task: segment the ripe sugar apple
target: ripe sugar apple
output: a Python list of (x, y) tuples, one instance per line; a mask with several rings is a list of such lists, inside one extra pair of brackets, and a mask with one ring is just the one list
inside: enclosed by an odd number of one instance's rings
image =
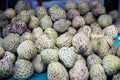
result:
[(45, 28), (44, 34), (45, 34), (54, 39), (56, 39), (58, 37), (58, 33), (52, 28), (47, 28), (46, 30)]
[(58, 51), (59, 50), (53, 49), (45, 49), (43, 50), (42, 50), (40, 54), (41, 56), (42, 61), (47, 64), (50, 64), (52, 62), (57, 62), (59, 60)]
[(44, 15), (44, 16), (39, 22), (39, 26), (40, 24), (41, 28), (45, 30), (46, 29), (50, 27), (52, 27), (53, 24), (51, 19), (50, 16), (46, 15)]
[(16, 12), (13, 8), (9, 8), (5, 10), (4, 13), (5, 17), (9, 19), (11, 19), (16, 16)]
[(120, 80), (120, 72), (114, 75), (113, 76), (112, 80)]
[(68, 0), (65, 5), (64, 8), (65, 6), (65, 10), (67, 10), (67, 11), (71, 9), (77, 9), (77, 3), (73, 0)]
[(84, 17), (85, 23), (89, 25), (93, 23), (94, 21), (95, 23), (95, 18), (92, 12), (88, 12)]
[(30, 18), (30, 15), (28, 11), (25, 10), (21, 11), (16, 17), (17, 22), (18, 21), (22, 21), (26, 23), (28, 23)]
[(108, 55), (103, 58), (103, 66), (105, 70), (105, 72), (109, 75), (113, 75), (117, 73), (120, 69), (120, 58), (118, 58), (118, 57), (111, 54)]
[(41, 72), (45, 71), (46, 67), (45, 62), (44, 64), (41, 58), (41, 55), (40, 54), (36, 54), (38, 55), (33, 59), (32, 64), (33, 62), (34, 69), (37, 73), (41, 73)]
[(81, 16), (75, 16), (73, 20), (72, 21), (72, 26), (75, 28), (79, 28), (85, 25), (85, 21), (83, 17)]
[(55, 40), (47, 35), (45, 34), (37, 38), (37, 40), (35, 42), (36, 47), (38, 51), (39, 52), (40, 52), (44, 49), (51, 48), (53, 48), (55, 44)]
[(45, 14), (46, 15), (47, 15), (47, 11), (45, 7), (41, 6), (37, 7), (35, 10), (36, 16), (37, 16), (39, 20), (43, 18)]
[(30, 40), (34, 42), (35, 42), (35, 40), (32, 34), (33, 33), (27, 32), (26, 32), (21, 36), (20, 40), (20, 44), (21, 43), (26, 40)]
[(29, 11), (28, 9), (29, 14), (35, 16), (35, 10), (34, 9), (30, 9)]
[(67, 14), (67, 18), (71, 20), (73, 20), (75, 16), (80, 16), (80, 14), (78, 10), (74, 9), (69, 9), (71, 10), (68, 10)]
[(13, 77), (18, 80), (26, 80), (30, 77), (31, 77), (34, 71), (33, 64), (29, 61), (23, 59), (19, 59), (21, 60), (17, 60), (15, 63), (15, 66), (13, 72)]
[(7, 51), (14, 52), (18, 51), (17, 50), (17, 48), (20, 42), (20, 36), (17, 34), (10, 33), (7, 37), (5, 37), (3, 42), (2, 45), (3, 49)]
[(37, 54), (37, 50), (34, 43), (30, 40), (26, 40), (24, 41), (19, 45), (17, 49), (17, 54), (18, 52), (19, 57), (30, 60), (31, 59), (35, 58)]
[(32, 32), (34, 38), (36, 39), (41, 36), (43, 35), (43, 29), (39, 27), (35, 28), (34, 28)]
[(65, 67), (70, 68), (72, 68), (74, 65), (77, 59), (77, 56), (75, 52), (71, 49), (67, 47), (62, 47), (59, 51), (58, 53), (59, 55), (60, 60), (64, 63)]
[(57, 21), (56, 21), (53, 26), (54, 30), (56, 30), (58, 32), (62, 33), (66, 31), (67, 31), (67, 30), (69, 27), (68, 21), (65, 19), (61, 19)]
[(82, 60), (86, 65), (86, 60), (85, 59), (82, 55), (78, 54), (77, 55), (77, 60)]
[(87, 65), (89, 69), (90, 69), (92, 65), (97, 64), (102, 64), (102, 59), (100, 57), (93, 53), (94, 54), (89, 55), (87, 58)]
[(71, 80), (88, 80), (89, 73), (87, 68), (85, 64), (82, 60), (78, 60), (77, 62), (76, 60), (74, 67), (69, 70), (69, 75)]
[(115, 25), (111, 25), (103, 29), (104, 35), (109, 36), (110, 36), (114, 39), (117, 37), (118, 33), (118, 31)]
[(67, 71), (63, 65), (61, 63), (57, 62), (53, 62), (49, 64), (48, 67), (47, 71), (48, 75), (46, 76), (48, 76), (48, 80), (69, 80), (68, 72)]
[(56, 40), (56, 45), (60, 48), (64, 46), (69, 47), (71, 46), (73, 35), (68, 32), (65, 33), (60, 35)]
[(90, 69), (90, 76), (91, 80), (107, 80), (105, 72), (103, 66), (100, 64), (93, 64)]
[(114, 21), (118, 18), (120, 17), (120, 13), (116, 10), (113, 10), (111, 11), (107, 14), (111, 15), (111, 17), (113, 18), (113, 22)]
[(112, 24), (112, 17), (111, 16), (107, 14), (104, 14), (100, 16), (99, 15), (98, 22), (102, 28), (104, 28)]
[(29, 28), (32, 29), (33, 29), (39, 26), (39, 19), (36, 17), (32, 15), (30, 17)]
[(2, 47), (1, 45), (0, 48), (0, 59), (4, 56), (5, 52), (5, 51)]
[(20, 21), (18, 21), (13, 24), (12, 25), (11, 29), (10, 27), (10, 32), (15, 33), (17, 33), (21, 35), (28, 30), (27, 26), (24, 22)]
[(75, 35), (77, 32), (78, 31), (74, 28), (73, 27), (69, 27), (68, 30), (69, 33), (73, 35)]
[(53, 5), (49, 8), (49, 11), (48, 11), (50, 15), (52, 20), (55, 21), (59, 20), (60, 19), (66, 19), (66, 12), (59, 6), (55, 4)]

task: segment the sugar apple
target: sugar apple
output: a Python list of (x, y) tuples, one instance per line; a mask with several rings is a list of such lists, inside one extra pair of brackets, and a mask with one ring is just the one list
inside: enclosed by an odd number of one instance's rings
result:
[(38, 28), (34, 28), (32, 32), (34, 38), (36, 39), (41, 36), (43, 35), (43, 29), (40, 27), (36, 27)]
[(68, 0), (65, 5), (64, 8), (65, 6), (65, 10), (76, 9), (77, 9), (77, 3), (73, 0)]

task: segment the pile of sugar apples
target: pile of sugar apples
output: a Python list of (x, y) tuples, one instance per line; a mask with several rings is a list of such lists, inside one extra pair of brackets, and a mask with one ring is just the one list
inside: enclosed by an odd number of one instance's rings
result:
[(73, 0), (68, 0), (62, 9), (58, 4), (52, 5), (48, 10), (43, 6), (39, 6), (33, 10), (29, 4), (21, 0), (16, 3), (14, 10), (13, 8), (9, 8), (4, 11), (0, 11), (0, 80), (4, 80), (11, 76), (12, 76), (17, 80), (27, 80), (31, 78), (34, 72), (41, 73), (47, 71), (48, 80), (109, 80), (109, 76), (113, 80), (120, 80), (120, 46), (114, 46), (114, 40), (120, 32), (120, 14), (117, 10), (113, 10), (107, 13), (105, 8), (103, 4), (98, 0), (89, 0), (89, 2), (82, 0), (78, 3)]

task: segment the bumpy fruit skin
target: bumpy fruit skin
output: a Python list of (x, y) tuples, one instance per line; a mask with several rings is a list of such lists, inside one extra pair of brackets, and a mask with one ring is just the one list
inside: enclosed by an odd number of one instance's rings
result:
[(9, 19), (11, 19), (16, 16), (16, 11), (14, 9), (10, 8), (9, 8), (5, 10), (4, 13), (5, 17)]
[(105, 70), (105, 72), (109, 75), (113, 75), (117, 73), (120, 69), (120, 58), (118, 58), (118, 57), (111, 54), (108, 55), (103, 58), (103, 66)]
[(52, 38), (45, 34), (37, 38), (37, 40), (35, 42), (36, 47), (38, 51), (39, 52), (43, 50), (43, 49), (52, 48), (53, 48), (55, 44), (55, 40)]
[(21, 1), (21, 0), (17, 2), (15, 6), (15, 9), (17, 13), (19, 13), (24, 10), (28, 10), (29, 8), (28, 2), (27, 4), (25, 1)]
[(99, 15), (98, 22), (102, 28), (104, 28), (112, 24), (112, 17), (111, 16), (107, 14), (104, 14), (100, 16)]
[(90, 69), (90, 76), (91, 80), (107, 80), (105, 72), (103, 66), (100, 64), (93, 64), (91, 68)]
[(1, 45), (0, 47), (0, 59), (4, 56), (5, 52), (4, 54), (5, 51), (2, 47)]
[(73, 35), (75, 35), (77, 32), (78, 31), (74, 28), (73, 27), (69, 27), (68, 30), (69, 33)]
[(26, 40), (24, 41), (19, 45), (17, 49), (17, 54), (18, 52), (19, 57), (30, 60), (30, 59), (34, 59), (32, 58), (36, 57), (37, 53), (37, 50), (34, 43), (30, 40)]
[(120, 13), (116, 10), (113, 10), (111, 11), (107, 14), (111, 15), (111, 16), (114, 22), (117, 18), (119, 18), (120, 17)]
[(57, 21), (56, 21), (53, 26), (54, 30), (56, 30), (58, 32), (64, 33), (63, 32), (67, 31), (68, 27), (69, 29), (69, 24), (68, 24), (66, 19), (61, 19)]
[(78, 12), (76, 9), (70, 9), (67, 13), (67, 18), (71, 20), (73, 20), (75, 16), (80, 16), (79, 10)]
[(34, 9), (30, 9), (29, 11), (28, 9), (29, 14), (35, 16), (35, 10)]
[(113, 76), (112, 80), (120, 80), (120, 72), (114, 75)]
[(45, 62), (44, 64), (41, 58), (41, 55), (40, 54), (36, 54), (38, 55), (33, 59), (32, 64), (33, 62), (34, 69), (37, 73), (41, 73), (41, 72), (45, 71), (46, 67)]
[(45, 34), (54, 39), (56, 39), (58, 37), (58, 33), (52, 28), (47, 28), (46, 30), (45, 28), (44, 34)]
[(13, 77), (18, 80), (26, 80), (30, 77), (31, 77), (34, 71), (33, 64), (29, 61), (23, 59), (19, 59), (21, 60), (17, 60), (15, 63), (15, 66), (13, 72)]
[(39, 26), (39, 19), (36, 17), (32, 15), (30, 17), (29, 28), (32, 29), (33, 29)]
[(72, 21), (72, 26), (75, 28), (79, 28), (85, 25), (85, 21), (83, 17), (81, 16), (76, 16)]
[(41, 36), (43, 35), (43, 29), (39, 27), (35, 28), (34, 28), (32, 32), (34, 38), (36, 39)]
[(45, 49), (43, 50), (42, 50), (40, 54), (41, 56), (42, 61), (47, 64), (50, 64), (52, 62), (57, 62), (59, 59), (58, 54), (58, 50), (54, 49)]
[(82, 60), (86, 65), (86, 60), (85, 59), (82, 55), (78, 54), (77, 55), (77, 60)]
[(69, 48), (67, 47), (62, 47), (59, 51), (58, 53), (59, 55), (60, 60), (64, 63), (65, 67), (70, 68), (72, 68), (74, 65), (77, 59), (77, 56), (75, 52)]
[(118, 31), (115, 25), (111, 25), (103, 29), (104, 35), (109, 36), (110, 36), (114, 39), (117, 37), (118, 33)]
[(43, 15), (47, 15), (47, 11), (45, 7), (41, 6), (40, 6), (35, 9), (36, 15), (38, 18), (39, 19), (41, 19), (45, 16)]
[(90, 11), (90, 7), (88, 3), (87, 2), (82, 0), (82, 2), (81, 0), (78, 4), (78, 9), (81, 15), (85, 15), (86, 13)]
[(43, 29), (45, 30), (46, 29), (53, 26), (51, 25), (53, 24), (51, 19), (50, 16), (46, 15), (44, 15), (44, 16), (39, 22), (39, 24), (42, 28)]
[(21, 11), (16, 17), (17, 22), (18, 21), (22, 21), (26, 23), (30, 22), (29, 21), (30, 15), (28, 11), (25, 10)]
[(21, 35), (25, 32), (26, 32), (28, 28), (27, 27), (27, 26), (24, 22), (20, 21), (18, 21), (13, 24), (12, 25), (11, 29), (10, 27), (10, 32), (15, 33), (17, 33)]
[(3, 49), (7, 51), (14, 52), (16, 52), (18, 46), (20, 42), (20, 36), (17, 34), (10, 33), (7, 37), (5, 37), (3, 42), (2, 45)]
[(33, 33), (27, 32), (26, 32), (21, 36), (20, 40), (20, 44), (21, 43), (26, 40), (30, 40), (34, 42), (35, 42), (35, 40), (32, 34)]
[(66, 19), (66, 12), (59, 6), (55, 4), (51, 6), (49, 10), (49, 14), (50, 14), (52, 20), (55, 21), (59, 20), (60, 19)]
[(92, 65), (97, 64), (102, 64), (102, 59), (100, 57), (93, 53), (94, 54), (89, 55), (87, 58), (87, 65), (89, 69), (90, 69)]
[(89, 73), (87, 68), (85, 64), (82, 60), (78, 60), (78, 62), (77, 60), (73, 68), (69, 70), (70, 79), (73, 80), (88, 80)]
[(2, 46), (3, 40), (4, 39), (0, 37), (0, 46)]
[(120, 34), (120, 24), (119, 17), (115, 22), (114, 24), (116, 27), (118, 31), (118, 34)]
[(48, 80), (69, 80), (68, 72), (67, 71), (63, 65), (61, 63), (57, 62), (53, 62), (49, 64), (48, 67), (47, 71), (48, 75), (46, 76), (48, 76)]
[(84, 17), (85, 23), (86, 24), (90, 25), (91, 24), (94, 22), (95, 22), (95, 18), (92, 12), (88, 12)]
[(71, 46), (73, 36), (69, 33), (67, 32), (59, 36), (56, 40), (56, 45), (60, 48), (64, 46), (69, 47)]
[(91, 5), (91, 8), (94, 15), (97, 16), (101, 15), (106, 13), (106, 10), (102, 3), (98, 0), (94, 1), (93, 1)]
[(65, 6), (65, 10), (67, 10), (67, 11), (71, 9), (77, 9), (77, 3), (73, 0), (68, 0), (65, 5), (64, 8)]

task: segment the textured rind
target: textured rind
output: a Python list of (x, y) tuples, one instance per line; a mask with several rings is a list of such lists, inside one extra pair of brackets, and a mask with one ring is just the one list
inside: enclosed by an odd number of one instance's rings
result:
[(42, 50), (40, 54), (41, 56), (42, 61), (47, 64), (50, 64), (52, 62), (57, 62), (59, 60), (58, 51), (59, 50), (53, 49), (45, 49), (43, 50)]
[(82, 55), (78, 54), (77, 55), (77, 60), (82, 60), (86, 65), (86, 60), (85, 59)]
[(100, 16), (99, 15), (98, 22), (102, 28), (104, 28), (112, 24), (112, 17), (111, 16), (107, 14), (104, 14)]
[(103, 66), (100, 64), (93, 64), (91, 68), (90, 69), (90, 76), (91, 80), (107, 80), (105, 72)]
[(112, 80), (120, 80), (120, 72), (114, 75), (113, 76)]
[(34, 28), (32, 32), (34, 38), (36, 39), (41, 36), (43, 35), (43, 29), (39, 27), (35, 28)]
[(68, 0), (65, 5), (64, 8), (65, 6), (65, 10), (76, 9), (77, 9), (77, 3), (73, 0)]
[(53, 24), (51, 19), (50, 16), (46, 15), (44, 15), (44, 16), (39, 22), (39, 24), (43, 30), (48, 29), (46, 28), (52, 27)]
[(15, 63), (15, 66), (13, 72), (13, 77), (18, 80), (27, 80), (30, 76), (31, 78), (31, 74), (32, 75), (34, 71), (33, 64), (29, 61), (23, 59), (19, 59), (21, 60), (17, 60)]
[(9, 8), (5, 10), (4, 13), (5, 17), (9, 19), (11, 19), (16, 16), (16, 12), (13, 8)]
[(62, 47), (59, 51), (58, 53), (59, 55), (60, 60), (64, 63), (65, 67), (70, 68), (72, 68), (74, 65), (77, 59), (77, 56), (75, 52), (71, 49), (67, 47)]
[(30, 60), (30, 59), (34, 59), (32, 58), (36, 57), (37, 53), (37, 50), (34, 43), (30, 40), (26, 40), (24, 41), (19, 45), (17, 49), (17, 54), (18, 52), (19, 57)]
[(87, 58), (87, 65), (89, 69), (90, 69), (92, 65), (97, 64), (102, 64), (102, 59), (100, 57), (93, 53), (94, 54), (89, 55)]
[(35, 16), (35, 10), (34, 9), (30, 9), (29, 11), (28, 9), (29, 14)]
[(120, 59), (120, 46), (118, 44), (117, 51), (117, 55)]
[(109, 75), (113, 75), (117, 73), (120, 69), (120, 58), (118, 58), (118, 57), (111, 54), (108, 55), (103, 58), (103, 66), (105, 70), (105, 72)]
[(71, 80), (88, 80), (89, 73), (87, 68), (85, 64), (82, 60), (78, 60), (78, 62), (77, 60), (74, 66), (74, 67), (69, 70), (69, 75)]
[(120, 17), (120, 13), (116, 10), (113, 10), (111, 11), (107, 14), (111, 15), (111, 17), (113, 18), (113, 22), (114, 21), (118, 18)]
[(37, 40), (35, 42), (36, 47), (38, 51), (39, 52), (43, 50), (43, 49), (52, 48), (53, 48), (55, 44), (55, 40), (52, 38), (45, 34), (37, 38)]
[(118, 33), (118, 31), (115, 25), (111, 25), (103, 29), (103, 31), (104, 35), (109, 36), (110, 36), (114, 39), (117, 37)]
[(74, 28), (73, 27), (69, 27), (68, 30), (69, 33), (73, 35), (75, 35), (77, 32), (78, 31)]
[(64, 46), (69, 47), (71, 46), (73, 36), (69, 33), (67, 32), (59, 36), (56, 40), (56, 45), (60, 48)]
[(0, 37), (0, 46), (2, 46), (3, 40), (4, 39)]
[[(118, 31), (118, 34), (120, 34), (120, 24), (119, 17), (115, 22), (114, 24), (116, 27)], [(118, 21), (117, 22), (117, 20), (118, 20)]]
[(60, 19), (66, 19), (66, 12), (59, 6), (55, 4), (53, 5), (49, 8), (49, 11), (48, 11), (50, 15), (52, 20), (55, 21), (59, 20)]
[(45, 62), (44, 64), (41, 58), (41, 55), (40, 54), (36, 54), (38, 55), (33, 59), (32, 64), (33, 62), (34, 69), (37, 73), (41, 73), (41, 72), (45, 71), (46, 67)]
[(4, 54), (5, 51), (2, 47), (1, 45), (0, 47), (0, 59), (4, 56), (5, 52)]
[(16, 52), (18, 46), (20, 42), (20, 36), (17, 34), (10, 33), (7, 37), (5, 37), (3, 42), (2, 45), (3, 49), (7, 51), (14, 52)]
[(57, 62), (53, 62), (49, 64), (48, 67), (47, 71), (48, 75), (47, 73), (48, 79), (49, 80), (69, 80), (68, 72), (67, 71), (63, 65), (61, 63)]

